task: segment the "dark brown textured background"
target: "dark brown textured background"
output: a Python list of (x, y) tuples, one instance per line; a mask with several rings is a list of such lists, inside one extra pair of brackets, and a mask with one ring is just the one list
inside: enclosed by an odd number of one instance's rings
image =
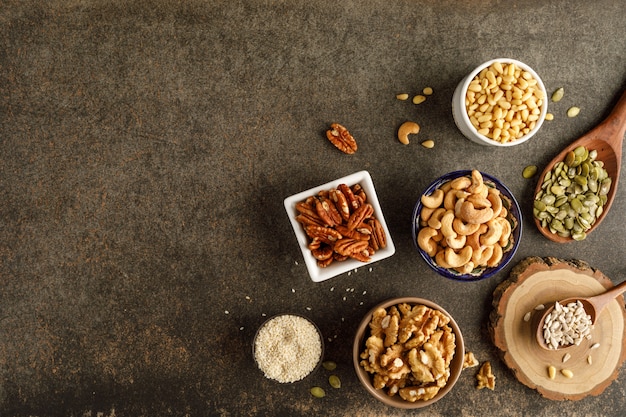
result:
[[(626, 25), (623, 3), (611, 0), (591, 1), (326, 1), (5, 0), (0, 3), (0, 415), (70, 416), (209, 415), (373, 415), (485, 416), (490, 415), (582, 416), (619, 415), (626, 406), (625, 371), (602, 395), (574, 403), (550, 402), (519, 383), (501, 361), (485, 330), (493, 290), (511, 268), (488, 281), (466, 284), (438, 278), (415, 253), (409, 230), (412, 208), (422, 190), (437, 176), (455, 169), (480, 169), (504, 180), (525, 207), (524, 234), (515, 262), (532, 255), (583, 259), (617, 282), (624, 280), (626, 183), (623, 177), (611, 215), (585, 242), (561, 246), (549, 242), (533, 228), (529, 203), (535, 183), (521, 178), (521, 169), (530, 164), (544, 165), (559, 149), (604, 119), (625, 85)], [(362, 315), (379, 301), (404, 294), (430, 298), (455, 315), (470, 348), (481, 361), (491, 360), (498, 380), (495, 392), (475, 390), (473, 372), (465, 372), (451, 394), (424, 412), (405, 412), (380, 406), (359, 386), (350, 361), (351, 338)], [(363, 169), (370, 171), (398, 252), (391, 258), (319, 284), (310, 281), (282, 204), (285, 197)], [(453, 90), (462, 77), (479, 63), (502, 55), (528, 63), (541, 75), (549, 91), (564, 86), (566, 98), (549, 109), (556, 115), (530, 143), (510, 149), (485, 148), (468, 142), (455, 128), (449, 108)], [(323, 370), (301, 384), (281, 385), (265, 380), (251, 359), (251, 338), (266, 316), (286, 311), (299, 312), (313, 319), (325, 333), (327, 357), (336, 361), (343, 386), (338, 392), (329, 387)], [(342, 155), (322, 135), (332, 121), (347, 125), (360, 145), (354, 156)], [(414, 119), (423, 129), (406, 148), (394, 137), (398, 125)], [(420, 106), (395, 100), (395, 93), (415, 94), (430, 85), (436, 93)], [(307, 390), (315, 384), (327, 389), (325, 399), (314, 399)], [(578, 118), (568, 119), (564, 112), (573, 104), (582, 108)], [(433, 138), (436, 148), (426, 151), (417, 142)]]

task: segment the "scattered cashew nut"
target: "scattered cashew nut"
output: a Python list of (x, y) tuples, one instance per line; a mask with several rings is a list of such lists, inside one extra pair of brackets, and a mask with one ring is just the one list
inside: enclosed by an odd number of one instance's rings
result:
[(416, 134), (420, 132), (420, 127), (416, 122), (406, 121), (399, 127), (397, 136), (400, 142), (405, 145), (409, 144), (408, 136), (411, 134)]

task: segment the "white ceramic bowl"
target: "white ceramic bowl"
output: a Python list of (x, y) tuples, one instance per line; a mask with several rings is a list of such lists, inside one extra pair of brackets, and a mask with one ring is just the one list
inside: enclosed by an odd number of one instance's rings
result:
[[(455, 123), (463, 135), (471, 141), (483, 145), (502, 147), (507, 147), (519, 145), (531, 139), (540, 129), (545, 119), (547, 113), (548, 99), (545, 87), (541, 79), (535, 71), (527, 65), (514, 59), (506, 58), (498, 58), (486, 62), (478, 66), (464, 78), (460, 82), (454, 92), (452, 102), (452, 112)], [(535, 126), (530, 132), (518, 139), (508, 142), (502, 143), (481, 134), (477, 130), (468, 117), (465, 101), (468, 87), (472, 80), (484, 69), (496, 62), (505, 64), (512, 63), (523, 70), (529, 72), (537, 82), (540, 89), (546, 94), (542, 104), (540, 114)]]
[[(320, 282), (358, 268), (367, 267), (373, 263), (392, 256), (396, 251), (388, 228), (369, 172), (361, 171), (299, 193), (284, 199), (284, 205), (293, 228), (308, 271), (311, 278), (314, 282)], [(324, 268), (319, 267), (308, 246), (309, 240), (302, 225), (296, 220), (297, 213), (296, 204), (311, 196), (317, 195), (321, 191), (336, 188), (341, 184), (353, 185), (359, 183), (367, 195), (367, 202), (374, 207), (374, 215), (382, 225), (386, 235), (386, 247), (375, 252), (370, 261), (366, 263), (351, 258), (341, 262), (336, 261)]]

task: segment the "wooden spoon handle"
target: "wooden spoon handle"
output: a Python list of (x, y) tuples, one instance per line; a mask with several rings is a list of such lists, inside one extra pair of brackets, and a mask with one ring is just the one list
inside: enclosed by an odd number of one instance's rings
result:
[(621, 150), (621, 147), (624, 135), (626, 131), (626, 89), (609, 115), (601, 125), (607, 125), (603, 128), (607, 129), (603, 138), (612, 144), (616, 151), (616, 153), (621, 154), (621, 151), (616, 150)]
[(593, 303), (598, 313), (610, 302), (622, 293), (626, 291), (626, 280), (610, 290), (602, 294), (593, 297), (588, 300)]

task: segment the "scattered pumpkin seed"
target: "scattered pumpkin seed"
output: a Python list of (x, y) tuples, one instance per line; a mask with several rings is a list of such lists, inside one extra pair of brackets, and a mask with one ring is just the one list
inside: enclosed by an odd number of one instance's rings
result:
[(402, 94), (397, 94), (396, 97), (398, 100), (402, 100), (403, 101), (408, 99), (409, 97), (410, 96), (406, 93), (400, 93)]
[(525, 167), (522, 173), (523, 177), (523, 178), (528, 179), (532, 178), (537, 172), (537, 166), (534, 165), (530, 165)]
[(427, 140), (423, 142), (422, 141), (421, 145), (426, 148), (428, 149), (432, 149), (433, 148), (435, 144), (433, 140)]
[(424, 95), (428, 96), (433, 94), (433, 89), (430, 87), (425, 87), (422, 92)]
[(551, 100), (554, 102), (558, 102), (563, 98), (564, 94), (564, 89), (562, 86), (554, 91), (551, 97)]
[(579, 114), (580, 110), (580, 108), (575, 106), (574, 107), (570, 107), (567, 111), (567, 116), (571, 118), (575, 117)]
[(311, 387), (310, 391), (313, 396), (317, 398), (323, 398), (325, 395), (325, 391), (320, 387), (315, 386), (317, 387)]
[(322, 364), (323, 368), (329, 371), (332, 371), (336, 369), (337, 365), (334, 361), (324, 361)]
[(333, 388), (337, 389), (341, 387), (341, 382), (338, 376), (334, 375), (331, 375), (329, 378), (329, 383)]
[(414, 95), (412, 102), (415, 104), (419, 104), (423, 103), (426, 99), (427, 98), (423, 95), (416, 95), (415, 97)]

